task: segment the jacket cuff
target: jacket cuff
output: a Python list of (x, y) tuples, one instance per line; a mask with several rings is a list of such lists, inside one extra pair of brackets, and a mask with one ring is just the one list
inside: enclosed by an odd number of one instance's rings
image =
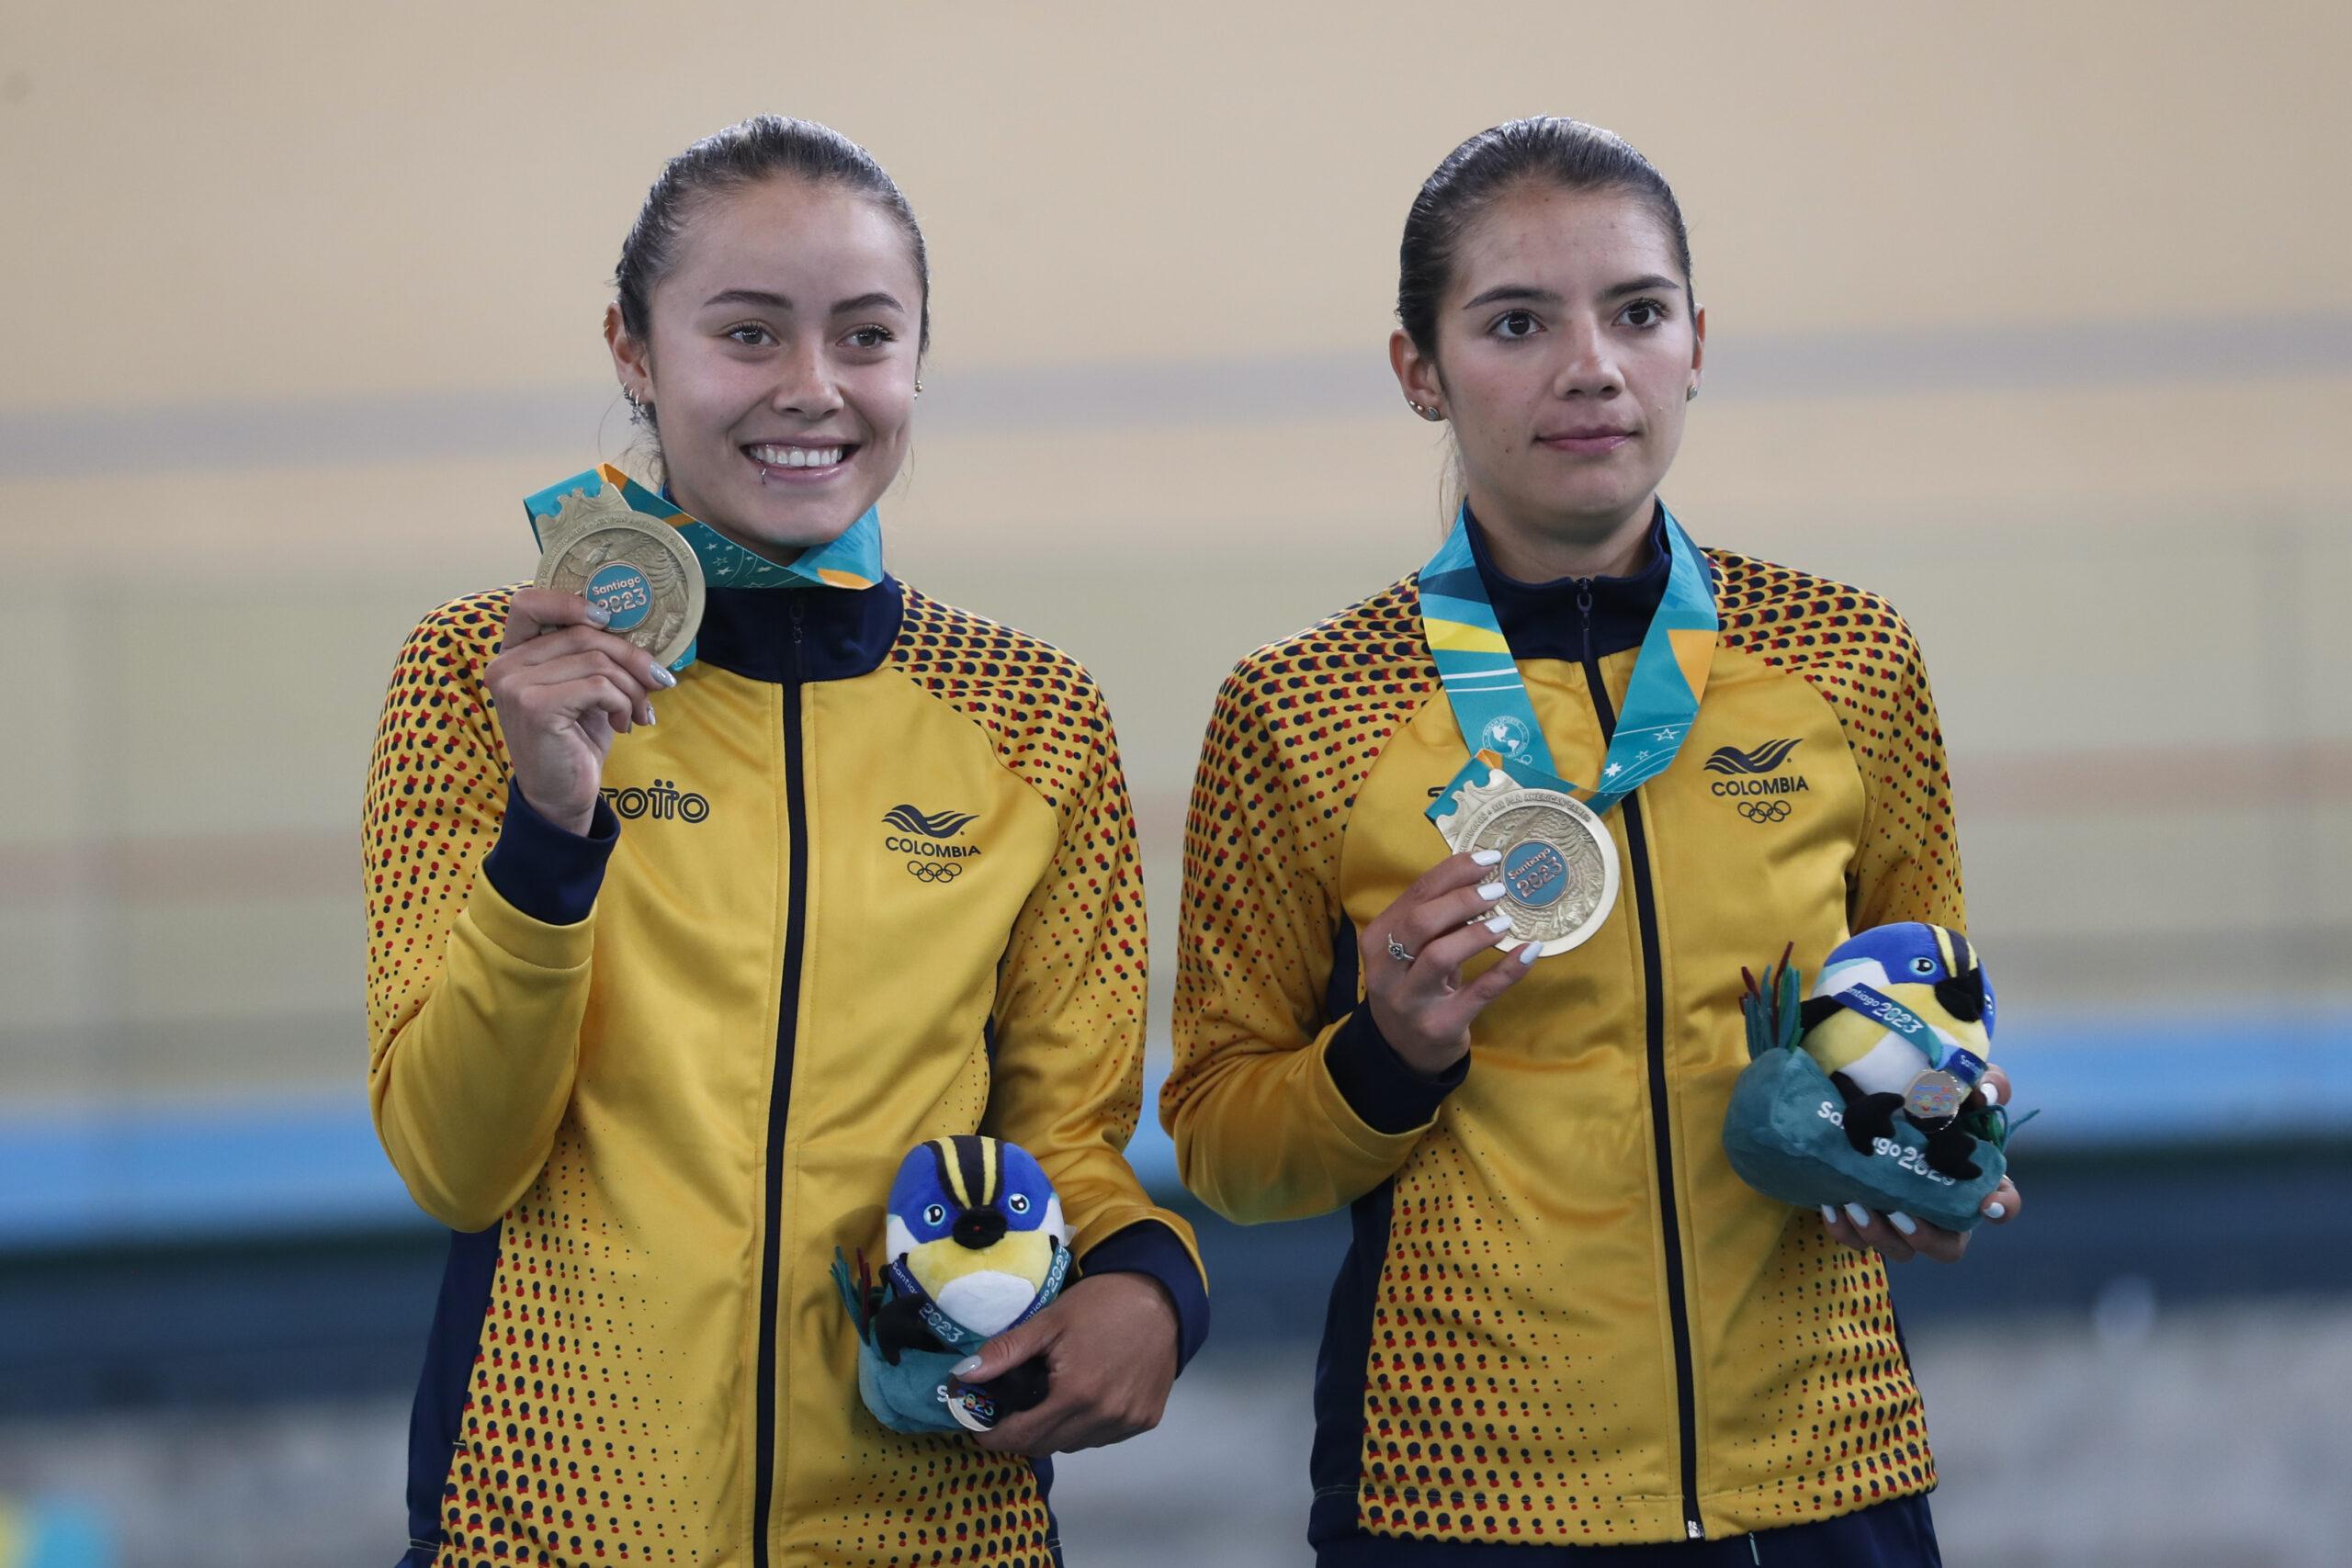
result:
[(1357, 1008), (1332, 1032), (1324, 1047), (1325, 1066), (1350, 1110), (1368, 1127), (1386, 1134), (1405, 1134), (1425, 1127), (1433, 1120), (1442, 1100), (1465, 1078), (1469, 1059), (1466, 1054), (1435, 1077), (1424, 1077), (1405, 1061), (1380, 1032), (1368, 1006)]
[(568, 926), (585, 920), (593, 910), (609, 856), (617, 840), (618, 822), (607, 801), (598, 796), (586, 836), (574, 834), (549, 822), (528, 804), (518, 786), (510, 779), (507, 807), (499, 837), (481, 868), (492, 887), (518, 911), (547, 925)]
[(1180, 1373), (1206, 1338), (1210, 1322), (1210, 1306), (1204, 1281), (1188, 1249), (1170, 1227), (1156, 1220), (1144, 1220), (1126, 1225), (1097, 1244), (1080, 1260), (1082, 1273), (1091, 1276), (1112, 1272), (1137, 1272), (1152, 1278), (1169, 1293), (1179, 1319), (1178, 1370)]

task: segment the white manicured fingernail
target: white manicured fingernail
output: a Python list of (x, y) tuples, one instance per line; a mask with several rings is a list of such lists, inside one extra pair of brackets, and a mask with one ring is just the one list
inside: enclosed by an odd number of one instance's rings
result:
[(1871, 1213), (1861, 1205), (1850, 1201), (1844, 1205), (1848, 1219), (1858, 1228), (1867, 1228), (1871, 1222)]
[(1998, 1202), (1990, 1202), (1984, 1206), (1983, 1213), (1988, 1220), (1998, 1221), (2006, 1216), (2006, 1206)]
[(1886, 1217), (1898, 1232), (1906, 1236), (1916, 1234), (1917, 1223), (1905, 1213), (1899, 1211), (1893, 1211), (1888, 1213)]
[(1826, 1225), (1835, 1226), (1838, 1217), (1838, 1213), (1834, 1206), (1827, 1204), (1823, 1204), (1820, 1211)]
[(1476, 890), (1481, 898), (1490, 902), (1500, 899), (1506, 892), (1505, 886), (1499, 882), (1481, 885)]
[(1498, 912), (1483, 923), (1487, 931), (1499, 934), (1510, 930), (1512, 922), (1510, 916), (1507, 913)]
[(967, 1378), (979, 1370), (982, 1364), (982, 1358), (976, 1355), (965, 1359), (951, 1368), (951, 1376), (960, 1379)]
[(1472, 856), (1475, 864), (1483, 866), (1499, 863), (1503, 857), (1501, 852), (1488, 849), (1475, 852)]
[(1980, 1083), (1979, 1088), (1988, 1107), (1999, 1105), (2000, 1101), (1999, 1086), (1989, 1079)]
[(651, 666), (651, 678), (657, 685), (664, 689), (674, 688), (678, 683), (676, 676), (669, 670), (658, 664)]
[(656, 716), (653, 709), (649, 703), (646, 708), (646, 717), (645, 722), (649, 725), (656, 724)]
[(593, 626), (603, 627), (608, 626), (612, 618), (611, 611), (590, 600), (586, 604), (585, 617)]
[(1541, 953), (1540, 944), (1532, 942), (1523, 944), (1517, 953), (1517, 961), (1523, 965), (1532, 964)]

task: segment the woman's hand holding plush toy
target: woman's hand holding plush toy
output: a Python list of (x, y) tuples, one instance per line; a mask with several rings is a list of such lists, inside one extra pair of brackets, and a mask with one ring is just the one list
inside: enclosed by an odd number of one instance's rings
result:
[(1180, 1319), (1165, 1289), (1144, 1273), (1114, 1272), (1082, 1278), (1068, 1287), (1053, 1303), (988, 1342), (976, 1356), (956, 1366), (955, 1376), (968, 1383), (984, 1383), (1042, 1355), (1049, 1369), (1048, 1396), (1034, 1408), (1008, 1416), (990, 1430), (974, 1435), (974, 1442), (991, 1450), (1040, 1456), (1112, 1444), (1151, 1429), (1159, 1422), (1177, 1371)]
[[(1913, 1227), (1906, 1233), (1897, 1222), (1898, 1216), (1878, 1213), (1850, 1203), (1842, 1207), (1824, 1206), (1821, 1211), (1826, 1227), (1836, 1241), (1857, 1250), (1878, 1251), (1890, 1262), (1900, 1263), (1920, 1255), (1943, 1263), (1958, 1262), (1966, 1252), (1972, 1232), (1957, 1232), (1900, 1215)], [(2021, 1210), (2021, 1194), (2012, 1180), (2005, 1177), (1994, 1192), (1986, 1197), (1980, 1207), (1989, 1224), (2011, 1224)], [(1971, 1097), (1966, 1109), (1975, 1109), (1989, 1100), (1993, 1103), (2008, 1104), (2013, 1097), (2007, 1071), (1996, 1066), (1988, 1069), (1984, 1085)]]
[(1522, 976), (1538, 949), (1530, 943), (1464, 985), (1461, 966), (1508, 936), (1508, 918), (1490, 913), (1505, 891), (1496, 868), (1499, 852), (1482, 851), (1450, 855), (1408, 887), (1359, 937), (1361, 969), (1374, 1021), (1387, 1043), (1414, 1071), (1430, 1078), (1444, 1073), (1469, 1052), (1471, 1023), (1484, 1008)]

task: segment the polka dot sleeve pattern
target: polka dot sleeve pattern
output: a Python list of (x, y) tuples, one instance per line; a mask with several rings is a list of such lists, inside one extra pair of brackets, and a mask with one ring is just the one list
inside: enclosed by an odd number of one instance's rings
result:
[(504, 902), (479, 870), (503, 825), (509, 765), (481, 672), (497, 651), (511, 589), (460, 599), (428, 615), (403, 647), (381, 715), (364, 801), (363, 861), (368, 926), (369, 1091), (378, 1130), (388, 1154), (421, 1208), (457, 1231), (491, 1225), (518, 1199), (545, 1162), (572, 1081), (593, 920), (568, 928), (542, 925)]
[(990, 1092), (984, 1129), (1029, 1148), (1053, 1178), (1081, 1258), (1093, 1244), (1141, 1219), (1164, 1223), (1193, 1250), (1190, 1226), (1150, 1203), (1123, 1156), (1140, 1112), (1147, 997), (1147, 936), (1142, 881), (1133, 815), (1108, 706), (1094, 682), (1076, 660), (1039, 639), (909, 590), (893, 663), (906, 677), (979, 726), (994, 745), (1001, 762), (1053, 807), (1060, 820), (1059, 846), (1015, 921), (999, 969)]
[(1370, 1190), (1401, 1164), (1419, 1133), (1382, 1134), (1359, 1120), (1333, 1083), (1320, 1050), (1356, 1000), (1328, 998), (1340, 924), (1340, 850), (1354, 797), (1389, 739), (1438, 688), (1436, 671), (1419, 634), (1418, 597), (1403, 582), (1311, 629), (1245, 658), (1221, 688), (1207, 731), (1187, 819), (1179, 972), (1173, 1021), (1174, 1064), (1160, 1101), (1187, 1186), (1222, 1213), (1247, 1222), (1324, 1213)]
[(1864, 783), (1868, 807), (1848, 889), (1850, 929), (1918, 919), (1964, 929), (1965, 912), (1949, 775), (1939, 723), (1917, 640), (1903, 618), (1883, 597), (1822, 578), (1726, 552), (1710, 552), (1718, 569), (1724, 647), (1746, 650), (1807, 681), (1834, 708)]

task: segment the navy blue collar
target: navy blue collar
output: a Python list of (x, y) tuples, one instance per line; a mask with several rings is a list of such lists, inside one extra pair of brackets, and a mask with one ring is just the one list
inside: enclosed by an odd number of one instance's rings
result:
[(1589, 592), (1590, 654), (1596, 659), (1639, 647), (1665, 592), (1671, 565), (1666, 540), (1663, 508), (1655, 510), (1644, 547), (1643, 565), (1624, 577), (1562, 578), (1541, 583), (1526, 583), (1505, 574), (1493, 559), (1481, 526), (1464, 507), (1472, 555), (1499, 625), (1515, 658), (1579, 660), (1585, 656), (1587, 613), (1580, 603)]
[(697, 660), (753, 680), (779, 683), (851, 679), (879, 668), (898, 636), (904, 612), (902, 586), (888, 575), (866, 590), (709, 588), (697, 642)]

